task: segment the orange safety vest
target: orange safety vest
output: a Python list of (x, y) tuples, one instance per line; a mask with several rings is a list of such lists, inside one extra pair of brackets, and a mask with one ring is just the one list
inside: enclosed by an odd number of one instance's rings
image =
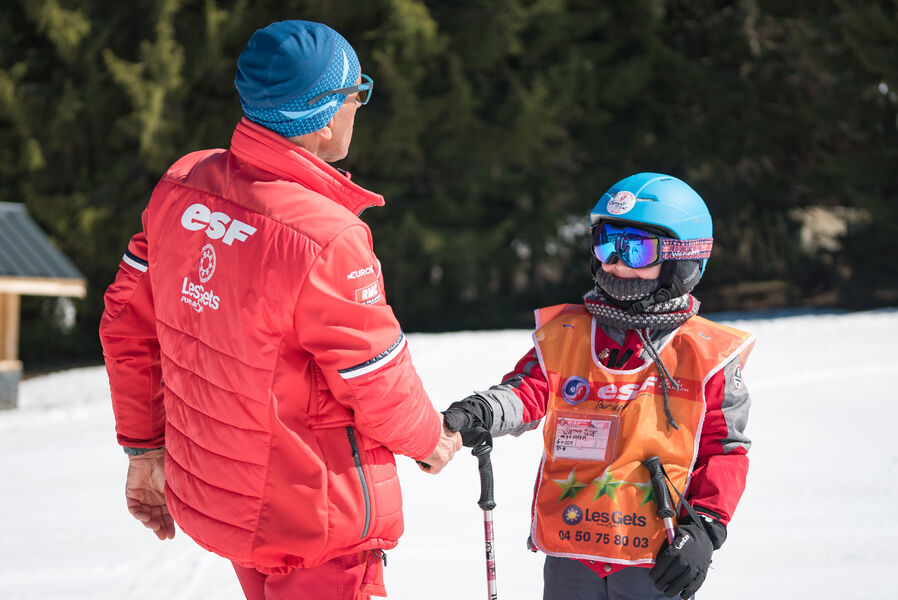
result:
[(680, 429), (668, 427), (659, 370), (651, 360), (633, 370), (611, 370), (600, 363), (594, 350), (595, 321), (582, 305), (561, 305), (538, 310), (534, 339), (539, 359), (548, 381), (549, 395), (543, 431), (545, 448), (534, 498), (531, 537), (537, 548), (550, 555), (595, 560), (626, 565), (651, 564), (665, 537), (648, 472), (641, 461), (657, 455), (675, 486), (684, 493), (694, 465), (706, 407), (704, 388), (709, 378), (738, 356), (743, 365), (754, 343), (753, 335), (694, 316), (681, 326), (659, 351), (660, 357), (680, 389), (668, 386), (670, 411)]

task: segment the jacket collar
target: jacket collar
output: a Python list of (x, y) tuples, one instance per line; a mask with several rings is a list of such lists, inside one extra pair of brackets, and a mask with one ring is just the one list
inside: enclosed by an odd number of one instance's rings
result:
[(237, 126), (231, 139), (231, 152), (238, 158), (266, 171), (288, 180), (297, 182), (313, 191), (338, 203), (357, 215), (368, 207), (385, 205), (383, 196), (365, 189), (351, 181), (349, 173), (338, 170), (303, 148), (291, 142), (286, 138), (243, 117)]

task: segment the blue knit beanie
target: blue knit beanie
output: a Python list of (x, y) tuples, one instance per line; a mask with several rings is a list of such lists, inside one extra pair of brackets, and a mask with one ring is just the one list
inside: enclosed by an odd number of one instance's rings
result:
[(345, 39), (330, 27), (319, 23), (297, 20), (289, 20), (275, 23), (255, 32), (239, 57), (235, 82), (244, 112), (247, 118), (276, 132), (285, 137), (297, 136), (316, 131), (326, 126), (347, 97), (342, 94), (327, 95), (310, 106), (309, 100), (324, 92), (354, 85), (360, 74), (360, 66), (356, 53)]

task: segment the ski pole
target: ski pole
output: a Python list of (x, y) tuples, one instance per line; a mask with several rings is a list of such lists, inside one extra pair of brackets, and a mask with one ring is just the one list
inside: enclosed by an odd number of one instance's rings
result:
[(650, 479), (656, 496), (658, 509), (657, 512), (658, 517), (662, 519), (666, 532), (669, 543), (673, 543), (674, 537), (674, 529), (673, 518), (676, 514), (672, 507), (670, 492), (665, 481), (659, 457), (652, 456), (645, 459), (642, 463), (648, 471), (650, 475)]
[(486, 441), (472, 450), (472, 454), (477, 458), (481, 484), (481, 494), (478, 503), (484, 514), (484, 523), (487, 577), (488, 596), (489, 600), (497, 600), (496, 571), (494, 545), (494, 536), (492, 510), (496, 507), (493, 497), (493, 478), (490, 454), (492, 447), (490, 442)]

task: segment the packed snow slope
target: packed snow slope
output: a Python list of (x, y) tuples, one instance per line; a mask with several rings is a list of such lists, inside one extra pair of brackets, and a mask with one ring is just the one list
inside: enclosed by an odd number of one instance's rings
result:
[[(724, 599), (898, 599), (893, 582), (898, 524), (898, 396), (897, 309), (859, 313), (745, 314), (716, 315), (719, 320), (754, 333), (759, 341), (744, 373), (753, 398), (748, 432), (753, 441), (748, 487), (699, 598)], [(105, 371), (99, 366), (36, 377), (20, 384), (20, 409), (0, 413), (0, 595), (1, 599), (236, 600), (243, 598), (228, 562), (198, 548), (182, 531), (171, 541), (161, 542), (128, 515), (122, 494), (127, 460), (115, 442)], [(406, 534), (390, 556), (385, 576), (393, 600), (482, 598), (486, 596), (482, 514), (476, 503), (480, 491), (475, 459), (464, 449), (439, 476), (424, 475), (410, 459), (399, 458), (406, 510)], [(518, 438), (498, 438), (492, 457), (495, 475), (495, 523), (499, 598), (506, 600), (541, 599), (542, 557), (525, 549), (532, 486), (541, 453), (541, 437), (537, 430)], [(499, 380), (531, 346), (529, 331), (492, 331), (408, 336), (414, 361), (437, 409)]]

